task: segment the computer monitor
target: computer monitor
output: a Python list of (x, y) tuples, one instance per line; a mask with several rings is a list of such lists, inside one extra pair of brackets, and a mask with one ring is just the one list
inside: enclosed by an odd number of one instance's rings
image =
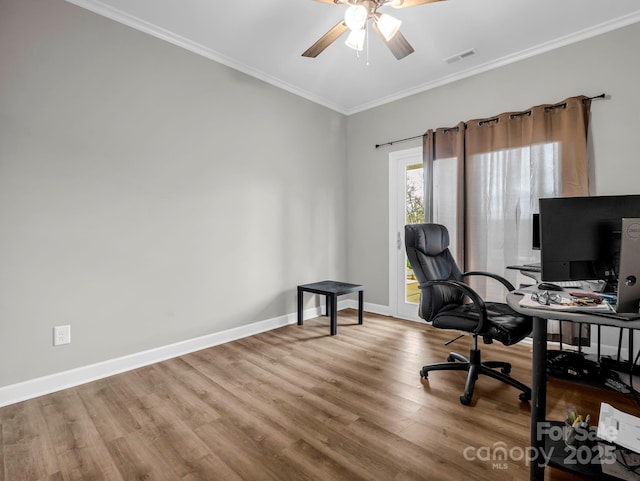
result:
[(616, 292), (620, 254), (620, 243), (622, 218), (640, 218), (640, 195), (619, 196), (569, 197), (539, 199), (542, 280), (549, 281), (607, 280), (606, 291)]
[(616, 313), (639, 313), (640, 295), (640, 218), (622, 218), (622, 224), (619, 277), (618, 283)]

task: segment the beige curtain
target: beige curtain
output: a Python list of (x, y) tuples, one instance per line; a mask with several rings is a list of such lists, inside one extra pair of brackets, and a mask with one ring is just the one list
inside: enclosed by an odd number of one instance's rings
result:
[[(591, 100), (583, 96), (568, 98), (561, 103), (536, 106), (524, 112), (505, 113), (493, 118), (474, 120), (468, 122), (465, 136), (466, 158), (470, 158), (476, 154), (502, 151), (515, 148), (526, 147), (531, 148), (538, 145), (559, 144), (561, 149), (560, 153), (561, 173), (561, 195), (569, 197), (574, 196), (585, 196), (589, 194), (587, 160), (587, 138), (588, 122)], [(473, 179), (467, 179), (468, 184)]]
[[(427, 207), (426, 216), (430, 221), (447, 225), (451, 233), (453, 252), (459, 264), (465, 271), (476, 270), (495, 272), (514, 279), (514, 272), (505, 270), (507, 265), (535, 262), (539, 260), (531, 248), (532, 213), (538, 212), (538, 199), (544, 197), (589, 196), (587, 152), (587, 134), (591, 99), (579, 95), (556, 104), (539, 105), (522, 112), (507, 112), (491, 118), (472, 120), (452, 128), (429, 130), (424, 136), (424, 154)], [(485, 298), (495, 300), (503, 299), (503, 291), (489, 280), (474, 279), (471, 285)], [(578, 344), (579, 327), (565, 322), (562, 328), (562, 342)], [(549, 326), (550, 337), (556, 341), (560, 336), (559, 323), (553, 322)]]
[(427, 131), (423, 138), (423, 153), (425, 182), (425, 219), (430, 222), (446, 225), (449, 231), (452, 242), (450, 249), (459, 266), (464, 266), (464, 171), (465, 125), (462, 121), (455, 127)]

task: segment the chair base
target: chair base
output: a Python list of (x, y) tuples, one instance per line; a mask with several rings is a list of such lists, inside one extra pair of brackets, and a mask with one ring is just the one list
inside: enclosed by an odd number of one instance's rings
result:
[(460, 398), (460, 402), (464, 405), (470, 405), (476, 381), (481, 374), (497, 379), (522, 391), (519, 396), (520, 401), (527, 402), (531, 400), (531, 390), (528, 386), (513, 378), (509, 374), (511, 370), (511, 366), (508, 362), (492, 361), (481, 362), (481, 355), (479, 349), (471, 349), (469, 358), (455, 352), (451, 352), (448, 357), (448, 362), (442, 363), (438, 363), (424, 366), (420, 372), (421, 378), (427, 378), (430, 371), (445, 370), (468, 371), (468, 374), (463, 395)]

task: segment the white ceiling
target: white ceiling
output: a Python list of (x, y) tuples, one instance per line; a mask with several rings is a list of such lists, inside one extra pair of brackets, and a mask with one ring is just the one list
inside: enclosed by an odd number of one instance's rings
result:
[[(383, 7), (382, 11), (402, 20), (401, 31), (415, 49), (414, 53), (398, 62), (377, 35), (371, 35), (368, 50), (357, 59), (355, 51), (344, 45), (346, 34), (331, 45), (315, 59), (302, 57), (303, 52), (343, 18), (346, 7), (307, 0), (66, 0), (75, 4), (180, 46), (345, 114), (351, 114), (477, 73), (640, 21), (640, 0), (449, 0), (402, 9)], [(476, 55), (448, 65), (443, 59), (474, 48)]]

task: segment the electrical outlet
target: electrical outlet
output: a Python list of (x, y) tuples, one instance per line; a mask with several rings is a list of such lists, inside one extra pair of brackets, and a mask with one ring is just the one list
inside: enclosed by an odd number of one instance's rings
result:
[(65, 325), (63, 326), (58, 326), (54, 327), (54, 346), (57, 346), (71, 343), (70, 336), (70, 325)]

